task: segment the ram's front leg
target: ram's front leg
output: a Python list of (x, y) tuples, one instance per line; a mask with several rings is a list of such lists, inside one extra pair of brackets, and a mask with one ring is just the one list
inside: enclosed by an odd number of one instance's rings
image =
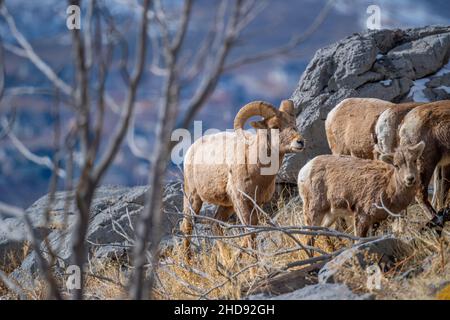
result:
[[(254, 202), (246, 197), (245, 195), (241, 194), (239, 195), (234, 195), (234, 201), (233, 201), (236, 213), (240, 221), (243, 225), (252, 226), (256, 226), (258, 223), (258, 210), (255, 206)], [(257, 234), (253, 233), (245, 237), (243, 245), (248, 248), (256, 249), (256, 235)]]

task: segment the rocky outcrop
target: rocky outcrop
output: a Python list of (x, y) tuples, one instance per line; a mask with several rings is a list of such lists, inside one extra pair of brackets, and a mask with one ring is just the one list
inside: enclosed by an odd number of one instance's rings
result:
[[(120, 257), (127, 252), (134, 238), (134, 230), (138, 216), (143, 210), (148, 186), (130, 187), (102, 186), (96, 191), (91, 210), (91, 220), (87, 236), (87, 244), (91, 257), (98, 258)], [(48, 240), (58, 257), (57, 265), (64, 268), (70, 260), (72, 251), (70, 238), (76, 217), (76, 209), (73, 202), (73, 193), (57, 192), (50, 213), (50, 223), (46, 224), (44, 214), (48, 204), (48, 196), (44, 196), (27, 209), (27, 213), (31, 219), (41, 238), (47, 235)], [(22, 220), (15, 217), (5, 217), (0, 220), (0, 257), (3, 262), (8, 253), (20, 250), (28, 239), (25, 225)], [(182, 211), (182, 184), (178, 182), (166, 184), (163, 202), (164, 213), (163, 226), (164, 233), (163, 244), (169, 245), (172, 240), (172, 230), (176, 227), (180, 217), (176, 214)], [(21, 266), (10, 275), (24, 286), (31, 285), (38, 270), (38, 263), (34, 250), (23, 259)], [(68, 228), (63, 228), (65, 216)]]
[(373, 31), (362, 34), (355, 34), (317, 51), (301, 78), (299, 84), (292, 97), (298, 110), (297, 123), (307, 142), (307, 147), (304, 152), (288, 157), (285, 161), (279, 173), (279, 182), (295, 183), (300, 168), (310, 159), (317, 155), (330, 153), (324, 130), (324, 122), (329, 111), (342, 100), (349, 97), (367, 97), (378, 98), (394, 102), (411, 101), (428, 101), (450, 99), (450, 66), (448, 62), (450, 54), (450, 27), (427, 27), (418, 29)]

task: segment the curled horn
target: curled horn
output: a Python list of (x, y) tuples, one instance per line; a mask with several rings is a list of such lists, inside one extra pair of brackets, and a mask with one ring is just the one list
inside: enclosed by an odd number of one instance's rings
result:
[(242, 129), (249, 118), (253, 116), (260, 116), (266, 119), (273, 117), (278, 115), (278, 110), (272, 105), (266, 102), (260, 101), (256, 101), (249, 103), (240, 109), (235, 118), (234, 123), (234, 130)]

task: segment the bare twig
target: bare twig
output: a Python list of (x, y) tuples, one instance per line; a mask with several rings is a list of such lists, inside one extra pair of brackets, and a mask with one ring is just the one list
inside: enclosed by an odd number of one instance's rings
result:
[(389, 215), (396, 218), (400, 218), (404, 216), (402, 214), (398, 214), (394, 213), (386, 207), (383, 201), (383, 198), (381, 193), (380, 195), (380, 200), (381, 206), (375, 203), (374, 202), (374, 207), (376, 207), (378, 209), (386, 211)]
[(4, 4), (0, 2), (0, 13), (3, 17), (7, 23), (13, 37), (16, 39), (24, 53), (43, 74), (60, 90), (67, 95), (71, 95), (72, 91), (71, 87), (61, 79), (57, 75), (36, 53), (28, 41), (18, 29), (13, 18), (12, 17)]
[[(57, 173), (61, 178), (65, 178), (66, 173), (63, 169), (55, 167), (53, 161), (49, 157), (45, 156), (39, 156), (31, 151), (17, 138), (15, 134), (10, 131), (5, 133), (9, 138), (11, 142), (14, 146), (25, 158), (34, 163), (48, 168), (53, 171), (55, 169)], [(2, 125), (5, 128), (9, 126), (9, 124), (4, 118), (0, 120)]]
[(41, 249), (38, 235), (26, 211), (20, 208), (16, 207), (0, 202), (0, 212), (7, 212), (7, 213), (24, 220), (27, 231), (31, 239), (31, 243), (36, 255), (39, 268), (50, 288), (50, 296), (60, 301), (62, 298), (55, 279), (53, 275), (46, 259), (43, 255)]
[(245, 57), (239, 58), (238, 60), (231, 62), (224, 67), (224, 71), (229, 71), (248, 64), (255, 63), (272, 58), (278, 56), (285, 55), (289, 53), (296, 48), (310, 37), (322, 24), (333, 7), (335, 0), (329, 0), (312, 23), (303, 34), (295, 36), (286, 44), (280, 47), (271, 49), (267, 51), (257, 54)]

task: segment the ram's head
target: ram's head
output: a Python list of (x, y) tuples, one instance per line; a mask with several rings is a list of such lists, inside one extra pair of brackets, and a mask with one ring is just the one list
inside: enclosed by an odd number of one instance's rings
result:
[(259, 121), (251, 121), (250, 125), (258, 130), (265, 130), (272, 131), (269, 129), (279, 130), (279, 139), (280, 143), (279, 150), (283, 153), (294, 153), (302, 151), (304, 148), (304, 140), (297, 128), (293, 101), (289, 100), (282, 101), (279, 110), (267, 102), (259, 101), (254, 101), (244, 106), (237, 114), (234, 121), (234, 128), (236, 131), (244, 129), (243, 128), (248, 119), (254, 116), (261, 116), (263, 119)]

